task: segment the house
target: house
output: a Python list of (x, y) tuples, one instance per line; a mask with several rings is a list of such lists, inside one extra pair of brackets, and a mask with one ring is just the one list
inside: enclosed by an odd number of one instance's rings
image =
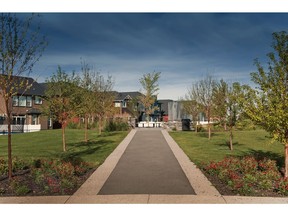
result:
[(140, 92), (136, 91), (134, 92), (115, 92), (115, 94), (114, 107), (118, 110), (114, 117), (126, 118), (128, 119), (132, 118), (136, 118), (138, 120), (136, 121), (141, 121), (144, 111), (143, 107), (139, 102), (138, 98), (142, 95)]
[[(41, 106), (46, 102), (43, 98), (45, 89), (38, 83), (34, 79), (26, 77), (16, 77), (15, 75), (13, 82), (16, 87), (20, 83), (24, 83), (31, 87), (27, 90), (23, 88), (19, 88), (17, 94), (10, 99), (9, 103), (12, 109), (12, 132), (28, 132), (39, 131), (44, 129), (48, 129), (48, 121), (47, 117), (43, 116), (41, 110)], [(7, 122), (7, 117), (5, 103), (2, 94), (0, 94), (0, 133), (4, 133), (8, 131)]]

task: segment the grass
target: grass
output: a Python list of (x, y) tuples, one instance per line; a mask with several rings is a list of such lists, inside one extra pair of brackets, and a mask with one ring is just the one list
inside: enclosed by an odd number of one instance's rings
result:
[[(84, 131), (75, 129), (66, 129), (67, 151), (64, 153), (62, 149), (62, 138), (61, 130), (49, 130), (37, 132), (20, 134), (12, 134), (12, 153), (13, 157), (18, 157), (24, 160), (28, 160), (42, 158), (47, 158), (52, 159), (72, 157), (81, 159), (92, 164), (97, 165), (101, 164), (112, 152), (125, 137), (129, 132), (116, 132), (104, 133), (100, 135), (94, 130), (89, 130), (89, 137), (90, 139), (88, 143), (83, 142), (84, 138)], [(7, 136), (0, 136), (0, 157), (7, 157)]]
[(281, 143), (277, 142), (272, 143), (271, 138), (268, 133), (263, 130), (253, 130), (251, 131), (235, 131), (234, 133), (233, 146), (234, 150), (230, 151), (228, 144), (229, 136), (228, 132), (216, 132), (212, 134), (211, 140), (208, 140), (207, 132), (201, 132), (197, 133), (189, 131), (184, 131), (170, 132), (170, 134), (183, 150), (187, 154), (191, 161), (198, 165), (207, 163), (211, 161), (219, 161), (228, 156), (238, 156), (253, 155), (257, 157), (267, 157), (277, 161), (278, 165), (282, 167), (284, 163), (284, 147)]

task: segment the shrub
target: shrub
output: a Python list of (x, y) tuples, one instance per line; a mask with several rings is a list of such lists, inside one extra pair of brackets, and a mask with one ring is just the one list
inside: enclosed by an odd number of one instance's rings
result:
[(129, 128), (129, 124), (126, 122), (121, 121), (123, 120), (114, 120), (109, 121), (106, 125), (104, 129), (105, 132), (122, 131), (127, 131)]
[(247, 156), (242, 158), (230, 157), (226, 158), (221, 161), (217, 162), (210, 162), (208, 165), (204, 166), (204, 171), (211, 175), (216, 175), (222, 182), (226, 184), (234, 191), (242, 195), (249, 195), (261, 190), (276, 191), (283, 195), (288, 195), (288, 180), (282, 178), (281, 173), (280, 173), (276, 164), (276, 161), (265, 158), (263, 160), (257, 161), (253, 156)]

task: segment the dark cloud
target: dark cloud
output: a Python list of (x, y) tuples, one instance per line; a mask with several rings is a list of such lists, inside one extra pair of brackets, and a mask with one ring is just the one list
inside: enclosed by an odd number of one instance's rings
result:
[[(270, 45), (272, 41), (272, 32), (287, 30), (287, 23), (288, 13), (150, 13), (44, 13), (42, 17), (42, 29), (49, 41), (49, 45), (37, 67), (38, 71), (47, 76), (60, 65), (69, 70), (80, 70), (80, 58), (86, 59), (89, 63), (114, 76), (116, 84), (115, 88), (129, 90), (139, 90), (138, 80), (142, 74), (155, 70), (162, 71), (161, 83), (163, 91), (166, 95), (159, 95), (166, 98), (170, 96), (177, 100), (176, 91), (172, 94), (168, 94), (170, 88), (182, 86), (182, 95), (184, 95), (188, 84), (197, 79), (206, 73), (211, 73), (219, 78), (238, 79), (242, 82), (250, 82), (249, 74), (254, 69), (253, 60), (259, 58), (266, 62), (265, 56), (271, 50)], [(125, 79), (129, 80), (130, 84), (125, 83)]]

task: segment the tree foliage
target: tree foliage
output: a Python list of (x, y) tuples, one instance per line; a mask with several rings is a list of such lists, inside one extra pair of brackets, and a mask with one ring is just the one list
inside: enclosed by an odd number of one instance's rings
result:
[(142, 93), (143, 93), (139, 98), (140, 103), (143, 105), (145, 112), (147, 122), (149, 122), (149, 119), (150, 115), (159, 107), (154, 106), (155, 102), (157, 99), (158, 92), (159, 90), (159, 86), (158, 81), (160, 77), (161, 73), (162, 72), (156, 72), (154, 71), (153, 73), (149, 73), (142, 75), (144, 76), (139, 79), (140, 83), (143, 89)]
[(281, 141), (285, 146), (285, 177), (288, 177), (288, 37), (287, 33), (283, 31), (284, 32), (279, 32), (273, 33), (273, 40), (272, 47), (274, 51), (269, 53), (268, 56), (269, 60), (267, 69), (264, 68), (256, 58), (255, 63), (258, 71), (251, 73), (252, 81), (257, 85), (255, 90), (250, 89), (249, 94), (246, 98), (246, 103), (245, 110), (248, 116), (254, 121), (260, 125), (274, 136), (275, 139)]
[(61, 124), (62, 132), (62, 139), (63, 151), (66, 151), (66, 146), (65, 129), (68, 123), (68, 120), (75, 116), (76, 116), (76, 110), (78, 110), (80, 106), (79, 94), (76, 94), (79, 90), (74, 74), (70, 75), (63, 71), (59, 65), (57, 71), (51, 77), (46, 80), (47, 88), (45, 93), (46, 105), (43, 110), (52, 120), (57, 121)]
[(31, 73), (34, 66), (39, 60), (47, 44), (45, 37), (40, 34), (40, 25), (33, 22), (37, 20), (37, 15), (33, 14), (24, 20), (19, 18), (14, 14), (0, 14), (0, 88), (0, 96), (5, 100), (6, 114), (6, 119), (8, 126), (8, 175), (11, 180), (12, 176), (12, 143), (11, 132), (12, 110), (11, 98), (21, 92), (23, 95), (32, 85), (26, 79), (18, 80), (15, 76), (29, 75)]
[(206, 76), (205, 78), (193, 84), (189, 90), (192, 93), (190, 93), (195, 100), (196, 100), (197, 104), (200, 104), (202, 108), (203, 106), (203, 111), (205, 112), (208, 123), (208, 138), (211, 139), (211, 123), (210, 125), (212, 115), (213, 105), (214, 107), (213, 100), (213, 89), (215, 84), (215, 80), (210, 76)]

